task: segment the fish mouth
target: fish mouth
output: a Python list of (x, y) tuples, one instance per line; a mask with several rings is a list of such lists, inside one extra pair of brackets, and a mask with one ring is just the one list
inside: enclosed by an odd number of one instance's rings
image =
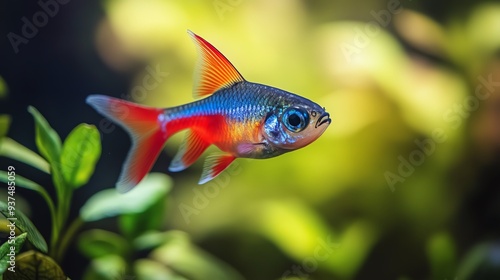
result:
[(326, 112), (324, 112), (318, 119), (316, 123), (315, 128), (317, 128), (322, 125), (326, 123), (329, 124), (331, 123), (330, 114)]

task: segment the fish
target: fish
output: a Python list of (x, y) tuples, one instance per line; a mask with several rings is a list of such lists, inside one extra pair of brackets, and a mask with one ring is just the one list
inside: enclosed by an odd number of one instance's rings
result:
[(222, 152), (207, 156), (203, 168), (199, 184), (203, 184), (213, 179), (226, 169), (237, 158), (269, 159), (306, 146), (318, 139), (331, 123), (330, 114), (326, 112), (325, 108), (310, 100), (295, 94), (270, 86), (247, 81), (224, 55), (203, 38), (188, 30), (189, 35), (196, 45), (198, 57), (194, 78), (193, 97), (199, 100), (179, 106), (167, 108), (158, 108), (145, 106), (104, 95), (89, 95), (85, 101), (99, 113), (117, 124), (131, 135), (131, 147), (122, 168), (116, 187), (119, 192), (127, 192), (139, 183), (152, 168), (165, 144), (171, 136), (181, 131), (187, 130), (185, 137), (168, 168), (170, 172), (178, 172), (184, 170), (193, 164), (209, 146), (214, 145)]

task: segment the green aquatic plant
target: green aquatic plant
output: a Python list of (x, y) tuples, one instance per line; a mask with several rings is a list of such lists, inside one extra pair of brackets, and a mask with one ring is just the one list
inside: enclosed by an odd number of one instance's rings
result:
[[(65, 240), (70, 240), (74, 233), (71, 229), (76, 227), (78, 219), (68, 226), (68, 216), (74, 191), (87, 183), (94, 170), (95, 164), (100, 157), (101, 149), (99, 132), (93, 125), (81, 124), (74, 128), (63, 142), (44, 117), (33, 107), (29, 107), (28, 110), (34, 118), (35, 124), (36, 144), (40, 155), (18, 143), (5, 135), (8, 129), (9, 122), (3, 122), (0, 144), (0, 155), (25, 163), (51, 175), (55, 189), (56, 201), (51, 197), (46, 188), (16, 173), (15, 166), (9, 166), (8, 171), (0, 171), (0, 180), (9, 185), (8, 202), (0, 202), (0, 212), (7, 218), (14, 218), (16, 230), (26, 235), (26, 239), (35, 249), (16, 256), (15, 263), (18, 271), (0, 270), (0, 274), (5, 272), (6, 279), (23, 270), (35, 272), (51, 279), (67, 279), (57, 263), (65, 253), (68, 244)], [(45, 201), (49, 209), (52, 225), (49, 245), (36, 227), (20, 210), (15, 208), (15, 196), (16, 188), (24, 188), (37, 192)], [(16, 241), (16, 246), (25, 240)], [(46, 275), (42, 273), (50, 273)]]
[[(230, 267), (194, 246), (185, 233), (178, 231), (161, 231), (168, 195), (172, 185), (170, 178), (163, 174), (149, 174), (140, 185), (132, 191), (125, 194), (118, 193), (114, 187), (97, 192), (87, 200), (81, 208), (77, 217), (70, 220), (68, 214), (72, 208), (72, 198), (75, 191), (81, 187), (86, 185), (93, 173), (101, 152), (100, 134), (96, 127), (88, 124), (81, 124), (75, 127), (63, 141), (38, 110), (29, 106), (28, 110), (35, 120), (35, 139), (39, 154), (6, 136), (11, 119), (6, 116), (0, 117), (0, 155), (22, 162), (46, 173), (52, 177), (55, 194), (55, 200), (49, 193), (45, 187), (17, 173), (14, 165), (10, 165), (6, 171), (0, 171), (0, 181), (9, 184), (7, 201), (0, 201), (0, 212), (6, 219), (1, 221), (6, 225), (1, 228), (11, 230), (7, 234), (13, 237), (0, 246), (0, 279), (24, 279), (22, 275), (30, 275), (36, 278), (57, 279), (69, 279), (59, 265), (72, 241), (83, 225), (110, 218), (117, 219), (121, 233), (116, 233), (101, 229), (90, 229), (80, 235), (77, 244), (82, 254), (91, 260), (83, 279), (152, 279), (162, 275), (170, 279), (204, 279), (208, 274), (214, 279), (242, 279), (240, 275)], [(48, 243), (32, 221), (17, 208), (15, 202), (16, 188), (24, 188), (38, 193), (45, 201), (49, 210), (52, 226)], [(146, 252), (150, 253), (149, 258), (136, 257)]]
[(108, 218), (116, 218), (119, 226), (119, 233), (100, 229), (92, 229), (84, 232), (79, 236), (77, 244), (80, 251), (91, 260), (83, 279), (171, 279), (236, 279), (243, 279), (237, 272), (224, 263), (193, 245), (186, 233), (177, 230), (161, 231), (166, 209), (168, 202), (166, 198), (171, 188), (172, 182), (168, 176), (160, 173), (151, 173), (133, 190), (125, 194), (119, 194), (113, 189), (107, 189), (99, 192), (89, 199), (81, 209), (80, 216), (86, 223)]

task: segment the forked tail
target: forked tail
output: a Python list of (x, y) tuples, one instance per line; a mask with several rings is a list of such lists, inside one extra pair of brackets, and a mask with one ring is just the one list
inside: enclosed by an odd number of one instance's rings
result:
[(111, 97), (99, 95), (92, 95), (86, 98), (86, 102), (101, 114), (115, 122), (125, 129), (131, 135), (132, 146), (128, 154), (116, 186), (119, 192), (127, 192), (138, 184), (151, 169), (168, 137), (166, 131), (162, 131), (162, 125), (160, 116), (163, 114), (163, 110), (144, 106)]

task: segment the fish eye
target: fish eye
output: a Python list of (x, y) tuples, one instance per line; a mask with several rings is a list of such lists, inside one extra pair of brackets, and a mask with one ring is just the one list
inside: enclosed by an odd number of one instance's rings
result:
[(299, 108), (288, 108), (284, 113), (282, 119), (283, 122), (285, 126), (289, 131), (294, 132), (298, 132), (302, 131), (306, 127), (309, 122), (309, 116), (306, 110)]

